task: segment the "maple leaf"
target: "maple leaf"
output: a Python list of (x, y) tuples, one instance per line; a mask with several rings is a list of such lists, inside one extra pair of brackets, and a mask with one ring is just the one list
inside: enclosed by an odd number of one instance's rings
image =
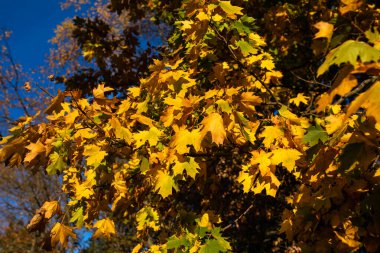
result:
[(139, 133), (133, 135), (133, 139), (135, 140), (135, 144), (136, 148), (138, 148), (145, 144), (145, 143), (147, 140), (151, 147), (152, 146), (156, 146), (159, 140), (159, 139), (163, 133), (158, 129), (156, 127), (152, 127), (147, 131), (139, 131)]
[(133, 248), (131, 253), (139, 253), (140, 251), (143, 247), (141, 243), (138, 244)]
[(380, 94), (380, 81), (378, 81), (373, 85), (369, 88), (369, 89), (358, 96), (355, 100), (351, 102), (350, 106), (348, 107), (346, 115), (344, 119), (346, 120), (349, 116), (356, 112), (360, 107), (365, 108), (367, 116), (372, 116), (379, 124), (380, 122), (380, 98), (379, 100)]
[(219, 1), (219, 5), (227, 15), (228, 17), (232, 19), (236, 19), (238, 17), (235, 15), (243, 15), (243, 13), (241, 12), (243, 8), (237, 6), (233, 6), (230, 1)]
[(197, 19), (201, 21), (208, 20), (209, 20), (209, 18), (207, 14), (205, 12), (201, 11), (201, 13), (200, 11), (196, 17)]
[(372, 33), (371, 29), (370, 29), (365, 32), (365, 34), (366, 38), (373, 44), (376, 49), (380, 50), (380, 34), (378, 30), (376, 28)]
[(248, 193), (251, 189), (253, 184), (254, 176), (250, 174), (249, 169), (251, 168), (247, 165), (242, 165), (242, 172), (241, 170), (237, 179), (237, 182), (241, 183), (243, 185), (243, 189), (244, 193)]
[(75, 222), (76, 220), (76, 226), (80, 228), (81, 227), (83, 226), (84, 222), (83, 207), (80, 207), (76, 209), (73, 213), (69, 221), (70, 222)]
[(298, 150), (294, 149), (290, 149), (278, 148), (280, 149), (273, 150), (272, 153), (273, 154), (271, 157), (272, 164), (277, 165), (281, 164), (286, 168), (287, 168), (289, 172), (292, 172), (295, 167), (295, 163), (301, 156), (302, 155)]
[(244, 40), (240, 40), (236, 42), (236, 46), (239, 47), (244, 57), (245, 57), (251, 54), (256, 54), (258, 50), (255, 48), (248, 42)]
[(108, 218), (103, 219), (99, 220), (94, 224), (94, 226), (93, 227), (98, 229), (94, 232), (92, 238), (98, 238), (99, 236), (103, 236), (107, 238), (108, 240), (112, 235), (116, 234), (115, 226), (114, 221)]
[(358, 65), (358, 57), (362, 63), (373, 62), (380, 60), (380, 50), (375, 49), (375, 48), (370, 46), (366, 43), (352, 40), (348, 40), (336, 48), (330, 51), (322, 65), (318, 69), (317, 76), (319, 76), (326, 72), (332, 65), (337, 65), (339, 66), (344, 63), (348, 63), (355, 67)]
[(92, 144), (88, 145), (86, 145), (84, 149), (83, 155), (87, 156), (86, 160), (86, 164), (89, 166), (91, 166), (98, 167), (103, 160), (107, 153), (106, 151), (102, 151), (101, 148), (96, 145)]
[(58, 202), (59, 201), (46, 201), (41, 208), (43, 208), (45, 210), (44, 215), (45, 219), (49, 219), (54, 215), (60, 212), (60, 206)]
[(51, 244), (54, 248), (58, 243), (59, 242), (62, 246), (66, 247), (68, 242), (68, 238), (69, 236), (75, 239), (76, 239), (76, 234), (74, 233), (73, 232), (71, 227), (67, 226), (64, 225), (58, 222), (57, 222), (52, 229), (50, 233), (51, 240)]
[(93, 90), (93, 94), (95, 98), (100, 99), (104, 99), (105, 97), (104, 93), (109, 91), (113, 91), (114, 89), (110, 87), (105, 87), (105, 84), (99, 84), (98, 87), (94, 88)]
[(78, 110), (74, 110), (74, 111), (68, 113), (65, 117), (65, 123), (68, 125), (73, 124), (78, 116), (79, 116), (79, 112)]
[(280, 127), (276, 126), (266, 126), (262, 132), (259, 136), (260, 138), (264, 137), (263, 143), (266, 148), (270, 148), (272, 144), (276, 139), (277, 141), (283, 137), (284, 137), (284, 133), (282, 129)]
[(315, 27), (319, 30), (317, 34), (316, 32), (314, 39), (321, 38), (327, 38), (328, 42), (330, 42), (333, 32), (334, 27), (332, 24), (325, 22), (321, 21), (317, 23), (313, 26)]
[(31, 151), (25, 156), (24, 162), (29, 162), (33, 161), (36, 157), (42, 154), (45, 154), (46, 150), (44, 144), (39, 141), (35, 142), (37, 143), (30, 143), (26, 148)]
[(131, 144), (132, 140), (132, 133), (126, 128), (122, 126), (120, 122), (116, 117), (112, 117), (110, 120), (110, 124), (114, 130), (115, 136), (116, 138), (125, 140), (128, 144)]
[(144, 227), (148, 227), (153, 228), (154, 231), (158, 231), (160, 227), (159, 224), (159, 215), (157, 211), (153, 208), (148, 206), (146, 206), (140, 210), (136, 213), (136, 220), (138, 223), (137, 230), (142, 230), (146, 228)]
[(198, 172), (199, 169), (200, 171), (200, 168), (198, 164), (195, 160), (194, 157), (190, 157), (187, 162), (182, 162), (184, 163), (179, 162), (175, 163), (175, 164), (172, 169), (173, 169), (173, 172), (174, 176), (178, 175), (183, 173), (184, 170), (186, 170), (186, 172), (191, 178), (195, 179), (195, 177)]
[(324, 110), (325, 108), (331, 104), (333, 100), (336, 95), (343, 96), (345, 95), (353, 89), (358, 83), (357, 79), (354, 75), (350, 74), (344, 78), (342, 79), (340, 83), (334, 83), (334, 84), (331, 90), (327, 93), (322, 94), (318, 101), (317, 102), (318, 108), (317, 106), (317, 111), (320, 112)]
[(301, 93), (299, 93), (298, 92), (297, 97), (290, 99), (289, 102), (295, 104), (298, 108), (300, 104), (301, 103), (302, 103), (306, 105), (308, 104), (308, 99), (310, 98), (303, 95), (305, 94)]
[(54, 174), (55, 174), (58, 172), (62, 172), (67, 165), (63, 160), (63, 159), (57, 152), (53, 152), (49, 157), (51, 163), (50, 164), (46, 169), (46, 172), (51, 175)]
[(265, 176), (270, 170), (269, 166), (271, 165), (271, 161), (269, 158), (271, 154), (272, 153), (266, 153), (265, 151), (261, 150), (259, 152), (255, 151), (252, 154), (253, 156), (250, 162), (251, 162), (252, 165), (259, 164), (259, 169), (262, 176)]
[(42, 208), (40, 208), (36, 210), (35, 214), (30, 221), (26, 227), (28, 231), (28, 232), (39, 231), (43, 231), (45, 228), (46, 223), (45, 214), (46, 210)]
[(172, 148), (175, 148), (179, 155), (180, 154), (184, 154), (189, 152), (189, 145), (192, 145), (197, 152), (200, 150), (201, 144), (201, 134), (198, 129), (194, 129), (190, 131), (184, 126), (180, 128), (179, 129), (173, 126), (173, 128), (176, 132), (172, 140), (171, 145)]
[(364, 1), (362, 0), (341, 0), (341, 6), (339, 8), (340, 13), (344, 15), (345, 14), (351, 11), (357, 11), (364, 3)]
[(84, 129), (80, 129), (75, 132), (74, 137), (74, 138), (91, 139), (97, 136), (97, 133), (95, 132), (91, 129), (87, 128), (82, 128)]
[(260, 66), (261, 68), (269, 70), (273, 70), (275, 66), (272, 60), (268, 59), (264, 60), (262, 60)]
[(46, 109), (45, 109), (44, 113), (47, 114), (52, 114), (54, 112), (59, 113), (62, 109), (61, 103), (63, 102), (65, 97), (65, 93), (58, 90), (58, 95), (51, 100), (50, 106)]
[(158, 173), (156, 181), (155, 190), (164, 198), (165, 198), (172, 194), (172, 189), (178, 190), (178, 189), (172, 176), (170, 176), (167, 172), (159, 171), (158, 171)]
[(317, 126), (311, 126), (311, 127), (307, 129), (307, 134), (304, 136), (303, 141), (304, 143), (308, 143), (310, 147), (317, 145), (319, 142), (319, 141), (323, 142), (327, 141), (329, 137), (326, 132), (322, 129), (320, 125), (315, 125)]
[(209, 132), (211, 132), (212, 140), (212, 141), (218, 145), (219, 145), (223, 144), (224, 140), (226, 137), (226, 132), (224, 127), (223, 120), (220, 114), (215, 112), (210, 114), (202, 120), (203, 127), (201, 131), (201, 138), (203, 139), (205, 135)]

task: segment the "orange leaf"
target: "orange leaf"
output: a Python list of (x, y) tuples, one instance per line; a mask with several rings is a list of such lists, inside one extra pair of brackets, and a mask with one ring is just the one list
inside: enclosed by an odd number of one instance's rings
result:
[(203, 139), (205, 135), (209, 132), (210, 132), (212, 137), (212, 141), (218, 145), (223, 144), (224, 140), (226, 137), (226, 133), (221, 115), (218, 113), (212, 113), (202, 120), (203, 128), (201, 132), (201, 136)]

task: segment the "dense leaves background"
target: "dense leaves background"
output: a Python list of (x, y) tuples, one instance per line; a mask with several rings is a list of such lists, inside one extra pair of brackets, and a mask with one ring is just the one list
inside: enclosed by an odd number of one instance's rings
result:
[[(54, 97), (44, 87), (39, 89), (52, 96), (50, 106), (33, 116), (29, 114), (19, 119), (10, 130), (11, 135), (3, 138), (0, 156), (6, 170), (16, 171), (15, 182), (7, 180), (7, 184), (15, 184), (19, 173), (30, 173), (44, 180), (40, 187), (51, 194), (38, 197), (35, 192), (30, 193), (30, 209), (36, 210), (27, 227), (33, 234), (24, 247), (31, 251), (58, 248), (62, 250), (80, 249), (86, 252), (167, 252), (354, 252), (360, 250), (375, 252), (379, 249), (379, 159), (380, 85), (379, 76), (380, 42), (379, 23), (380, 7), (375, 1), (353, 0), (329, 1), (318, 0), (298, 1), (135, 1), (113, 0), (96, 2), (86, 15), (66, 21), (57, 28), (49, 60), (51, 69), (57, 74), (48, 77), (66, 88)], [(1, 239), (5, 241), (26, 232), (9, 221)], [(16, 78), (17, 68), (12, 64), (3, 64), (14, 70), (1, 75), (2, 81)], [(93, 232), (92, 240), (85, 246), (80, 243), (86, 229)], [(17, 96), (18, 87), (11, 80), (5, 88), (12, 89)], [(12, 99), (24, 107), (28, 106), (18, 96)], [(85, 1), (67, 1), (80, 7)], [(34, 207), (32, 198), (39, 200)]]

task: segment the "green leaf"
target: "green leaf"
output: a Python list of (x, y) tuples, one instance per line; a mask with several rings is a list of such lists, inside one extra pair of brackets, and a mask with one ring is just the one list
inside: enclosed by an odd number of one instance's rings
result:
[(76, 209), (71, 218), (69, 221), (70, 222), (75, 222), (76, 220), (76, 226), (78, 227), (82, 227), (84, 223), (83, 208), (84, 207), (80, 207)]
[(305, 143), (309, 144), (310, 147), (317, 145), (319, 142), (320, 141), (324, 142), (328, 140), (329, 137), (327, 133), (318, 125), (314, 126), (312, 126), (307, 129), (307, 133), (304, 137), (303, 139), (303, 143)]
[(66, 166), (66, 164), (57, 152), (53, 152), (49, 157), (51, 162), (49, 166), (46, 169), (46, 170), (49, 175), (56, 174), (58, 170), (58, 172), (62, 172), (63, 170)]
[(230, 243), (226, 240), (225, 239), (225, 238), (221, 236), (220, 231), (220, 227), (215, 227), (211, 232), (211, 233), (216, 240), (217, 240), (219, 244), (225, 251), (230, 250), (232, 250)]
[(174, 235), (169, 238), (167, 244), (167, 249), (176, 249), (182, 246), (189, 247), (191, 245), (189, 241), (184, 237), (179, 238)]
[(245, 15), (240, 18), (240, 19), (236, 21), (232, 24), (232, 28), (236, 29), (239, 33), (243, 33), (247, 34), (251, 33), (252, 28), (254, 27), (254, 23), (255, 19), (246, 15)]
[(200, 247), (199, 253), (212, 253), (227, 252), (227, 249), (222, 246), (216, 239), (212, 239), (210, 240), (206, 240), (205, 244)]
[(376, 61), (380, 60), (380, 51), (372, 47), (365, 43), (352, 40), (348, 40), (342, 44), (338, 47), (330, 51), (326, 58), (324, 62), (319, 68), (316, 74), (319, 76), (326, 72), (332, 65), (340, 65), (344, 63), (349, 63), (355, 67), (358, 63), (358, 58), (363, 63)]
[(236, 42), (236, 47), (237, 45), (240, 49), (244, 57), (248, 56), (250, 54), (255, 54), (257, 53), (257, 49), (253, 48), (249, 43), (243, 40), (238, 40), (240, 41)]
[(148, 170), (149, 172), (149, 162), (147, 158), (143, 157), (141, 161), (141, 162), (140, 168), (141, 174), (145, 175)]

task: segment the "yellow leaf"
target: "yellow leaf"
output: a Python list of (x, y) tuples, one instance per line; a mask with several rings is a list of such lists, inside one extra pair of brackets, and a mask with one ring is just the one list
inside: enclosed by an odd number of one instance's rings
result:
[(85, 174), (86, 180), (82, 183), (76, 182), (74, 187), (75, 189), (75, 198), (78, 200), (84, 199), (88, 199), (95, 194), (93, 187), (96, 183), (96, 178), (95, 180), (96, 175), (96, 171), (94, 170), (88, 170), (83, 174)]
[(365, 0), (341, 0), (341, 6), (339, 7), (339, 11), (344, 15), (346, 13), (352, 11), (356, 11), (363, 5), (364, 1)]
[(206, 213), (202, 215), (201, 219), (198, 224), (201, 227), (208, 227), (210, 224), (209, 217), (208, 213)]
[(148, 130), (150, 131), (141, 131), (138, 133), (133, 135), (133, 139), (135, 140), (135, 144), (136, 148), (138, 148), (145, 144), (145, 143), (147, 140), (151, 147), (152, 146), (156, 146), (162, 134), (162, 131), (161, 131), (155, 127), (152, 127)]
[(119, 106), (117, 113), (119, 115), (124, 113), (128, 111), (131, 106), (131, 104), (129, 100), (123, 100)]
[(99, 84), (98, 87), (93, 89), (93, 93), (94, 97), (100, 99), (104, 99), (105, 97), (104, 93), (109, 91), (113, 91), (114, 89), (109, 87), (105, 87), (105, 85), (103, 84)]
[(329, 116), (325, 118), (326, 123), (325, 125), (326, 131), (329, 135), (335, 132), (343, 126), (344, 119), (344, 115), (342, 114), (338, 114), (340, 115), (329, 115)]
[(132, 97), (137, 98), (140, 96), (141, 92), (141, 91), (140, 87), (132, 87), (128, 89), (128, 90)]
[(155, 190), (164, 198), (165, 198), (172, 194), (172, 189), (178, 190), (178, 189), (172, 176), (171, 176), (166, 172), (158, 171), (157, 179), (155, 187)]
[(97, 228), (92, 237), (93, 238), (98, 238), (99, 236), (103, 236), (109, 239), (111, 236), (112, 235), (116, 234), (115, 226), (113, 221), (111, 219), (107, 218), (101, 220), (99, 220), (94, 224), (94, 228)]
[(200, 21), (209, 20), (209, 18), (205, 12), (201, 11), (200, 11), (196, 17), (196, 18), (200, 20)]
[(138, 244), (133, 248), (132, 253), (136, 253), (140, 252), (140, 251), (142, 248), (142, 244), (140, 243)]
[(75, 110), (69, 113), (65, 116), (65, 123), (68, 125), (70, 125), (74, 123), (76, 119), (79, 115), (79, 111), (77, 110)]
[(376, 49), (380, 50), (380, 32), (379, 34), (378, 29), (374, 29), (374, 32), (370, 31), (372, 30), (370, 29), (366, 31), (365, 34), (368, 40), (373, 44)]
[(137, 114), (135, 114), (130, 116), (130, 119), (135, 120), (140, 123), (146, 125), (150, 127), (154, 127), (153, 122), (153, 120), (145, 116)]
[(62, 246), (66, 247), (67, 246), (68, 238), (69, 236), (75, 239), (76, 239), (76, 234), (74, 233), (73, 232), (71, 227), (67, 226), (64, 225), (58, 222), (57, 222), (52, 229), (50, 233), (51, 239), (51, 243), (52, 247), (55, 247), (58, 243), (59, 242)]
[(255, 151), (252, 153), (253, 157), (252, 156), (251, 163), (252, 165), (259, 164), (259, 169), (262, 176), (265, 176), (270, 170), (269, 166), (271, 165), (271, 161), (269, 158), (271, 154), (272, 153), (267, 153), (264, 151), (260, 150), (260, 152)]
[(260, 138), (264, 137), (263, 143), (266, 148), (270, 148), (273, 143), (274, 142), (276, 141), (277, 142), (284, 137), (284, 133), (282, 129), (277, 126), (266, 126), (263, 131), (259, 136)]
[[(92, 130), (93, 129), (87, 128), (84, 128), (77, 130), (74, 135), (74, 138), (91, 139), (97, 136), (97, 133)], [(82, 126), (79, 124), (78, 128), (79, 128)], [(77, 124), (76, 127), (77, 129)]]
[(119, 139), (126, 140), (124, 141), (131, 145), (132, 139), (132, 133), (126, 128), (122, 126), (120, 122), (116, 117), (112, 117), (110, 120), (110, 124), (113, 129), (114, 129), (115, 137)]
[(192, 145), (197, 152), (200, 150), (201, 140), (201, 134), (198, 129), (193, 129), (195, 130), (190, 131), (185, 127), (187, 126), (182, 126), (181, 128), (175, 127), (173, 125), (173, 129), (177, 132), (176, 133), (173, 138), (170, 146), (176, 150), (178, 154), (184, 154), (189, 152), (189, 145)]
[(266, 59), (267, 60), (262, 60), (260, 65), (262, 69), (263, 68), (264, 68), (268, 70), (273, 70), (275, 66), (272, 60)]
[(316, 32), (314, 39), (321, 38), (327, 38), (328, 42), (330, 42), (333, 32), (334, 27), (332, 24), (325, 22), (321, 21), (317, 23), (313, 26), (315, 27), (319, 30), (317, 34)]
[(201, 245), (201, 242), (197, 240), (196, 240), (193, 246), (190, 248), (189, 253), (194, 253), (199, 252), (199, 249)]
[(244, 193), (248, 193), (251, 189), (253, 184), (254, 176), (251, 175), (249, 171), (250, 167), (247, 165), (242, 165), (242, 172), (241, 170), (237, 179), (237, 182), (241, 183), (243, 185), (243, 189)]
[(107, 153), (106, 151), (101, 151), (101, 148), (93, 144), (85, 145), (83, 155), (87, 156), (86, 161), (87, 165), (90, 166), (98, 167), (103, 160)]
[(289, 102), (295, 104), (298, 108), (300, 104), (301, 103), (302, 103), (306, 105), (308, 104), (308, 99), (310, 98), (303, 95), (305, 94), (301, 93), (299, 93), (298, 92), (297, 97), (290, 99)]
[(378, 122), (380, 122), (380, 81), (377, 81), (375, 84), (366, 91), (358, 96), (354, 101), (352, 101), (347, 111), (346, 115), (344, 119), (345, 120), (354, 113), (361, 107), (366, 109), (366, 115), (372, 117)]
[(157, 211), (151, 207), (147, 206), (146, 206), (140, 210), (136, 213), (136, 220), (138, 223), (137, 230), (142, 230), (146, 228), (147, 227), (153, 228), (154, 231), (158, 231), (160, 227), (159, 226), (159, 216)]
[(288, 149), (280, 148), (272, 151), (273, 154), (271, 158), (272, 164), (277, 165), (281, 164), (286, 168), (287, 168), (289, 172), (292, 172), (295, 167), (295, 163), (300, 157), (302, 155), (298, 150), (294, 149)]
[(58, 202), (58, 201), (48, 201), (43, 204), (42, 209), (46, 210), (45, 211), (44, 215), (45, 219), (49, 219), (54, 215), (60, 212), (60, 206)]
[(212, 20), (216, 22), (220, 22), (223, 18), (221, 15), (217, 14), (216, 14), (212, 16)]
[(336, 115), (337, 114), (341, 111), (341, 105), (331, 105), (330, 108), (332, 112), (332, 113)]
[(321, 95), (317, 102), (317, 111), (319, 112), (323, 111), (326, 107), (332, 103), (334, 98), (336, 95), (343, 96), (345, 95), (353, 89), (358, 84), (357, 79), (354, 75), (347, 75), (346, 77), (342, 79), (339, 83), (334, 83), (333, 87), (329, 93), (325, 93)]
[(36, 158), (38, 156), (42, 154), (45, 154), (46, 150), (44, 144), (39, 141), (35, 142), (37, 143), (30, 143), (26, 148), (31, 151), (25, 156), (24, 162), (30, 162)]
[(218, 113), (212, 113), (202, 120), (203, 127), (201, 131), (201, 138), (203, 139), (205, 135), (209, 132), (210, 132), (212, 137), (212, 141), (218, 145), (223, 144), (224, 140), (226, 137), (226, 133), (221, 115)]
[(200, 171), (200, 168), (197, 162), (196, 163), (194, 157), (191, 157), (190, 156), (189, 161), (181, 163), (182, 162), (178, 162), (172, 167), (174, 176), (184, 173), (183, 172), (185, 169), (187, 174), (188, 175), (192, 178), (195, 179), (195, 177), (198, 172), (199, 169)]
[(237, 6), (233, 6), (230, 1), (219, 1), (219, 5), (227, 15), (228, 17), (232, 19), (236, 19), (238, 17), (235, 15), (243, 15), (243, 13), (241, 11), (243, 8)]

